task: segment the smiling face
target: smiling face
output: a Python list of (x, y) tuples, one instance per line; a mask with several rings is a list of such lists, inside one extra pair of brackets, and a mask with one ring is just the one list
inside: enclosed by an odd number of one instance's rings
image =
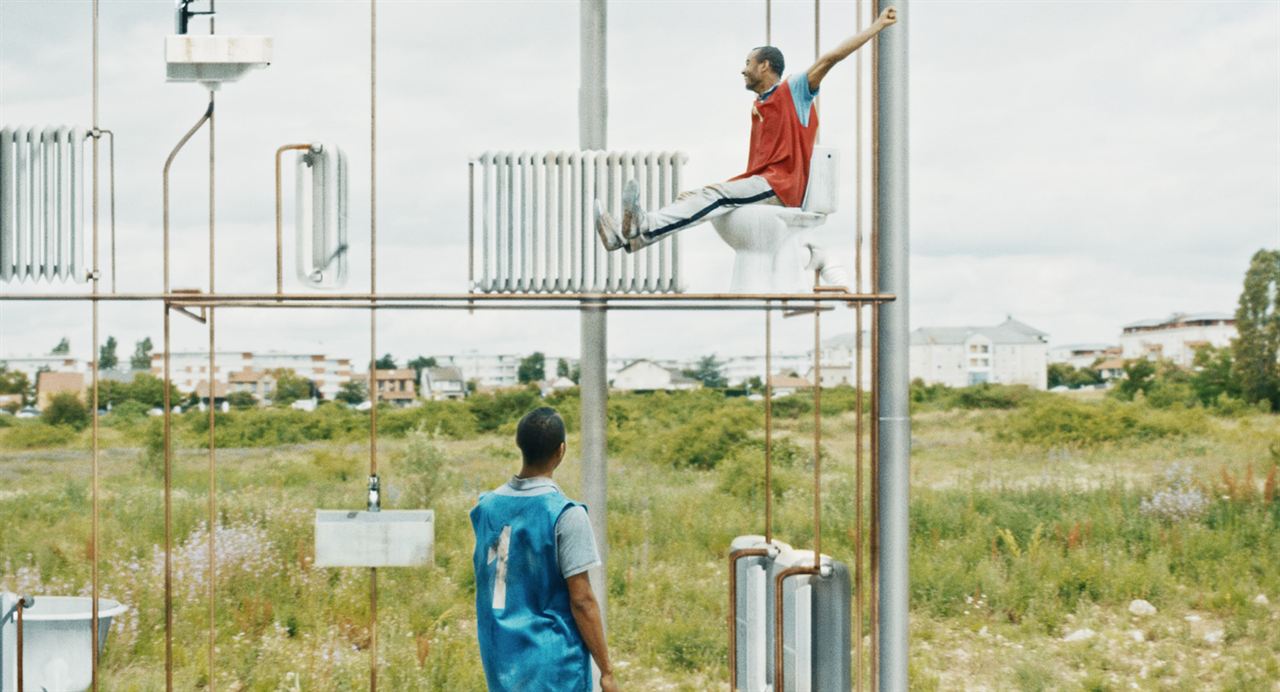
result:
[(759, 50), (753, 50), (747, 57), (742, 73), (746, 89), (758, 93), (763, 93), (772, 83), (776, 78), (769, 61), (758, 58)]

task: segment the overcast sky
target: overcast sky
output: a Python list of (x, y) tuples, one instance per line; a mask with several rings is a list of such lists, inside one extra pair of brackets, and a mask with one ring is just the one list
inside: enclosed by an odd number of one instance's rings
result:
[[(1051, 342), (1115, 341), (1123, 323), (1180, 311), (1233, 311), (1250, 255), (1261, 247), (1280, 247), (1280, 2), (987, 2), (914, 0), (896, 30), (910, 33), (911, 221), (911, 320), (913, 327), (995, 324), (1009, 314), (1050, 333)], [(383, 2), (379, 4), (378, 257), (380, 291), (465, 291), (467, 159), (484, 151), (569, 149), (577, 146), (578, 10), (577, 2)], [(369, 153), (368, 6), (365, 2), (242, 2), (218, 1), (217, 33), (273, 35), (274, 64), (222, 89), (217, 98), (217, 288), (230, 292), (273, 289), (273, 151), (283, 142), (324, 141), (343, 146), (351, 161), (352, 290), (368, 286)], [(687, 187), (733, 176), (745, 166), (750, 100), (738, 73), (747, 50), (764, 42), (764, 2), (645, 1), (609, 3), (609, 145), (616, 149), (685, 151)], [(101, 125), (117, 132), (119, 290), (160, 290), (161, 171), (166, 154), (206, 108), (199, 86), (164, 83), (163, 42), (173, 23), (171, 0), (102, 1), (101, 6)], [(0, 0), (0, 125), (91, 124), (91, 14), (87, 0)], [(379, 351), (405, 356), (462, 351), (577, 354), (579, 330), (575, 312), (455, 313), (396, 311), (379, 319)], [(609, 352), (626, 357), (761, 352), (762, 317), (741, 313), (681, 313), (612, 313)], [(220, 349), (318, 351), (361, 359), (368, 351), (366, 311), (220, 311)], [(173, 174), (174, 287), (207, 286), (207, 138), (202, 132), (181, 154)], [(44, 352), (67, 335), (76, 354), (89, 355), (89, 306), (0, 302), (0, 357)], [(827, 222), (826, 235), (852, 252), (855, 68), (852, 58), (831, 72), (822, 88), (822, 139), (843, 151), (841, 210)], [(726, 289), (733, 256), (707, 225), (686, 232), (684, 272), (691, 291)], [(786, 53), (789, 72), (805, 69), (814, 56), (812, 2), (774, 2), (774, 42)], [(117, 336), (125, 353), (136, 338), (161, 336), (159, 305), (106, 303), (101, 334)], [(853, 2), (822, 2), (821, 45), (828, 48), (855, 29)], [(813, 334), (807, 319), (778, 326), (778, 349), (803, 350)], [(207, 338), (199, 324), (177, 319), (174, 348), (202, 348)], [(852, 331), (853, 313), (843, 310), (823, 320), (826, 334)], [(9, 286), (2, 291), (64, 291), (88, 286)]]

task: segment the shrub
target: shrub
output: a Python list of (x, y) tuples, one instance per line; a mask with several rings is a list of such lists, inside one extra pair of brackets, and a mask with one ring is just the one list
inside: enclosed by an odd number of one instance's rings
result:
[(49, 425), (66, 425), (77, 431), (83, 429), (90, 423), (90, 414), (88, 409), (76, 393), (69, 392), (64, 392), (53, 395), (41, 415), (42, 421)]
[(801, 394), (794, 394), (787, 396), (773, 399), (771, 403), (772, 416), (783, 419), (795, 419), (807, 414), (811, 415), (813, 410), (812, 397)]
[(114, 406), (111, 410), (108, 420), (117, 421), (136, 421), (145, 418), (149, 409), (145, 404), (134, 400), (126, 400)]
[(1037, 392), (1024, 385), (1004, 385), (984, 383), (962, 388), (955, 391), (955, 402), (959, 407), (967, 409), (1013, 409), (1028, 402), (1037, 396)]
[(476, 421), (464, 402), (442, 401), (440, 402), (424, 402), (419, 406), (403, 409), (394, 409), (379, 413), (379, 433), (394, 436), (402, 436), (418, 430), (450, 439), (467, 439), (476, 436)]
[(414, 507), (430, 507), (441, 489), (443, 470), (448, 459), (429, 433), (421, 431), (411, 432), (403, 449), (396, 455), (395, 460), (407, 477), (406, 483), (407, 491), (402, 505)]
[[(744, 501), (751, 502), (762, 501), (764, 496), (764, 444), (750, 444), (737, 447), (719, 466), (720, 481), (718, 487), (720, 491)], [(792, 470), (801, 451), (794, 445), (785, 441), (780, 444), (775, 443), (773, 458), (772, 487), (774, 499), (780, 501), (786, 492), (797, 485), (796, 475)]]
[(1203, 430), (1206, 423), (1202, 409), (1183, 409), (1155, 410), (1141, 403), (1108, 400), (1094, 403), (1076, 401), (1062, 397), (1036, 398), (1031, 404), (1009, 416), (1003, 423), (1003, 429), (997, 432), (997, 438), (1049, 446), (1080, 446), (1125, 440), (1144, 440), (1182, 436)]
[(64, 446), (76, 438), (76, 431), (70, 427), (49, 425), (43, 422), (28, 422), (15, 425), (2, 438), (5, 446), (16, 449), (31, 449)]
[(485, 432), (497, 430), (504, 424), (517, 421), (540, 403), (540, 396), (535, 386), (530, 388), (502, 391), (490, 394), (478, 394), (469, 398), (467, 402), (478, 429)]
[(258, 400), (251, 392), (243, 391), (231, 392), (227, 397), (227, 401), (231, 408), (235, 410), (243, 410), (255, 408), (258, 404)]
[(674, 467), (690, 467), (704, 469), (715, 468), (718, 463), (740, 446), (747, 443), (750, 432), (760, 426), (760, 419), (750, 408), (725, 406), (722, 410), (697, 415), (671, 433), (667, 443), (661, 451), (659, 461)]

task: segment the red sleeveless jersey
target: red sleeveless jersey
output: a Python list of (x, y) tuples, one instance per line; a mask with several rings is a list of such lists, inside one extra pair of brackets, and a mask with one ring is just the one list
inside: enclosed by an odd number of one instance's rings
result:
[(734, 180), (758, 175), (764, 177), (784, 206), (797, 207), (802, 205), (808, 181), (809, 167), (818, 127), (817, 110), (811, 103), (807, 126), (803, 125), (796, 110), (789, 83), (783, 79), (764, 100), (753, 99), (748, 169), (742, 175), (734, 176)]

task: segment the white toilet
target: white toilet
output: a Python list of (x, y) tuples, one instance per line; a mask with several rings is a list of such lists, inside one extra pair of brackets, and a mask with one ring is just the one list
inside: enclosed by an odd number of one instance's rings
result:
[(809, 178), (802, 207), (795, 208), (763, 204), (746, 205), (711, 221), (719, 236), (736, 252), (730, 292), (739, 293), (786, 293), (809, 292), (813, 287), (813, 271), (820, 270), (822, 283), (828, 285), (848, 285), (847, 270), (832, 258), (837, 255), (815, 245), (807, 231), (822, 226), (828, 214), (837, 211), (837, 150), (829, 147), (815, 147), (811, 160)]

